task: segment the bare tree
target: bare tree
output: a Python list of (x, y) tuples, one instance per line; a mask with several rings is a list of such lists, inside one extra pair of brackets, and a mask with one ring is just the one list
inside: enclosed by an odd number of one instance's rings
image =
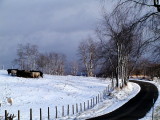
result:
[(122, 5), (127, 4), (128, 6), (132, 6), (134, 8), (139, 8), (139, 10), (141, 10), (145, 8), (148, 8), (153, 10), (154, 8), (154, 11), (160, 12), (160, 4), (158, 0), (119, 0), (117, 8), (118, 7)]
[(156, 42), (151, 44), (152, 46), (153, 52), (153, 56), (156, 63), (160, 64), (160, 16), (159, 16), (155, 18), (154, 21), (155, 24), (153, 28), (152, 26), (152, 31), (154, 34), (152, 35), (156, 36), (157, 40), (158, 41), (154, 41)]
[(38, 49), (39, 48), (35, 45), (30, 45), (29, 43), (24, 46), (25, 54), (24, 53), (26, 60), (25, 58), (26, 62), (26, 69), (29, 70), (35, 70), (37, 68), (36, 61), (39, 54)]
[[(104, 15), (103, 22), (97, 31), (102, 44), (101, 43), (102, 51), (101, 49), (102, 53), (101, 57), (105, 55), (108, 56), (108, 61), (110, 61), (110, 66), (112, 66), (112, 69), (116, 70), (115, 75), (117, 79), (117, 85), (118, 87), (118, 82), (121, 78), (125, 85), (126, 83), (127, 77), (131, 71), (134, 70), (134, 64), (142, 54), (147, 47), (149, 45), (154, 42), (158, 41), (160, 38), (160, 34), (156, 32), (159, 31), (159, 13), (153, 9), (155, 5), (154, 2), (143, 0), (119, 0), (116, 7), (110, 15), (107, 15), (104, 10)], [(109, 54), (105, 54), (108, 50)], [(116, 61), (115, 62), (115, 57), (118, 60)], [(105, 61), (105, 63), (107, 63), (108, 64), (109, 63)]]
[(77, 61), (73, 61), (70, 63), (71, 67), (71, 74), (75, 76), (77, 75), (79, 68), (79, 66)]
[(65, 68), (66, 56), (63, 54), (52, 52), (43, 54), (38, 52), (38, 47), (36, 45), (32, 45), (28, 43), (29, 44), (24, 45), (20, 44), (18, 46), (17, 53), (17, 57), (14, 61), (14, 63), (18, 64), (20, 68), (20, 69), (31, 70), (35, 70), (37, 69), (43, 71), (44, 73), (58, 75), (63, 75), (65, 71)]
[(155, 62), (156, 62), (160, 64), (160, 42), (159, 45), (154, 45), (154, 49), (153, 53), (154, 57), (153, 55)]
[(143, 52), (144, 48), (146, 47), (144, 43), (142, 40), (143, 29), (139, 25), (135, 25), (136, 21), (134, 14), (133, 15), (132, 13), (133, 17), (130, 16), (131, 11), (122, 9), (116, 12), (115, 11), (109, 15), (108, 14), (104, 14), (102, 24), (101, 23), (97, 30), (98, 36), (101, 42), (100, 46), (101, 50), (99, 56), (104, 59), (104, 62), (109, 63), (109, 64), (111, 67), (115, 77), (116, 77), (117, 83), (117, 85), (115, 86), (119, 87), (119, 84), (121, 81), (122, 85), (127, 85), (127, 83), (129, 76), (129, 62), (131, 62), (131, 60), (137, 61), (137, 58), (139, 58)]
[(63, 75), (65, 71), (65, 62), (66, 58), (65, 55), (56, 53), (54, 52), (49, 52), (51, 53), (40, 54), (37, 60), (37, 65), (39, 69), (40, 69), (45, 73), (55, 75)]
[[(47, 56), (47, 53), (45, 54), (40, 53), (38, 57), (36, 63), (37, 61), (37, 68), (45, 73), (48, 73), (48, 70), (46, 69), (48, 69), (48, 65), (49, 59)], [(46, 70), (47, 70), (47, 71), (46, 71)]]
[(25, 52), (21, 43), (20, 45), (19, 43), (17, 51), (17, 56), (19, 58), (17, 58), (13, 61), (15, 64), (19, 64), (17, 65), (21, 68), (19, 69), (24, 69), (25, 64), (24, 66), (25, 62), (25, 55), (24, 54)]
[[(140, 25), (145, 28), (144, 34), (146, 34), (145, 37), (143, 36), (145, 40), (151, 43), (156, 41), (160, 40), (160, 23), (159, 18), (160, 20), (160, 14), (159, 10), (157, 12), (157, 4), (158, 4), (159, 8), (160, 8), (160, 2), (159, 4), (157, 0), (119, 0), (116, 7), (115, 6), (114, 12), (116, 12), (123, 8), (124, 9), (131, 11), (135, 14), (130, 14), (133, 16), (136, 18), (136, 22), (132, 25)], [(156, 10), (155, 8), (156, 6)]]
[(55, 66), (57, 66), (56, 73), (59, 75), (64, 75), (65, 70), (65, 66), (66, 56), (63, 54), (58, 54), (57, 56), (56, 54), (56, 58), (57, 62), (56, 60), (57, 65)]
[(92, 76), (94, 75), (93, 71), (94, 72), (96, 65), (96, 59), (97, 61), (96, 52), (96, 43), (91, 39), (93, 38), (89, 38), (85, 41), (82, 41), (79, 46), (78, 50), (79, 58), (80, 56), (80, 61), (82, 62), (84, 66), (88, 76)]
[(38, 51), (38, 47), (36, 45), (32, 45), (28, 43), (29, 44), (24, 45), (20, 44), (18, 46), (17, 53), (17, 57), (19, 57), (14, 60), (16, 64), (17, 63), (19, 65), (20, 69), (24, 69), (31, 70), (36, 69), (37, 65), (36, 67), (36, 61), (39, 53)]

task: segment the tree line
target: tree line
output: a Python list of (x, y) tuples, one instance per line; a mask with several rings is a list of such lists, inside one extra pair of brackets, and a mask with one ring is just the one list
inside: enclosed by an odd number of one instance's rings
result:
[(29, 44), (23, 45), (24, 44), (19, 44), (17, 50), (17, 58), (13, 61), (15, 65), (18, 65), (19, 69), (30, 70), (40, 70), (47, 74), (62, 75), (64, 74), (64, 69), (66, 56), (63, 54), (53, 52), (47, 53), (40, 53), (38, 49), (38, 46), (34, 45), (32, 45), (28, 43)]
[[(70, 62), (70, 63), (66, 62), (66, 56), (63, 54), (53, 52), (47, 53), (39, 53), (37, 46), (28, 44), (26, 45), (19, 45), (17, 51), (17, 58), (14, 62), (22, 69), (39, 69), (45, 73), (50, 74), (62, 75), (65, 73), (66, 69), (69, 70), (69, 74), (76, 75), (84, 72), (88, 76), (92, 76), (97, 75), (103, 77), (112, 77), (116, 78), (117, 82), (117, 86), (119, 86), (119, 79), (124, 84), (122, 85), (127, 85), (128, 79), (130, 75), (138, 74), (138, 70), (140, 75), (145, 68), (145, 74), (149, 75), (153, 77), (155, 76), (160, 77), (159, 71), (160, 57), (160, 13), (154, 7), (153, 1), (139, 0), (119, 0), (116, 5), (114, 9), (110, 12), (106, 12), (105, 7), (103, 10), (102, 18), (95, 30), (96, 37), (89, 37), (82, 41), (79, 45), (77, 49), (79, 60)], [(142, 66), (141, 61), (147, 65)], [(147, 58), (147, 62), (145, 61)]]
[[(119, 83), (122, 83), (122, 87), (127, 84), (130, 75), (135, 75), (138, 70), (140, 75), (147, 75), (152, 77), (150, 78), (156, 77), (160, 77), (160, 68), (159, 70), (160, 62), (160, 13), (157, 9), (158, 6), (155, 6), (155, 1), (137, 0), (119, 0), (116, 6), (110, 13), (105, 11), (105, 7), (103, 7), (103, 11), (102, 18), (96, 29), (97, 38), (86, 38), (86, 41), (81, 43), (79, 47), (79, 52), (81, 57), (81, 61), (84, 65), (86, 72), (91, 76), (96, 72), (98, 67), (98, 71), (97, 75), (102, 76), (116, 78), (117, 88), (119, 85)], [(98, 38), (98, 42), (93, 41)], [(94, 45), (94, 49), (90, 50)], [(144, 67), (142, 63), (146, 63)]]

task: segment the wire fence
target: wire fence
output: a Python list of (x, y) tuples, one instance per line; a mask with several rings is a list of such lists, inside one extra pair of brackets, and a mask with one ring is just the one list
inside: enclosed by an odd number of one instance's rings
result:
[[(87, 110), (88, 110), (94, 107), (95, 105), (96, 107), (96, 102), (94, 105), (93, 103), (93, 99), (91, 100), (89, 102), (89, 99), (86, 103), (87, 103), (86, 105), (85, 102), (84, 102), (84, 106), (81, 102), (78, 106), (78, 104), (72, 105), (71, 106), (69, 105), (66, 106), (66, 110), (64, 105), (63, 107), (62, 105), (62, 108), (55, 106), (55, 110), (56, 112), (53, 114), (49, 114), (51, 113), (50, 108), (49, 106), (48, 109), (47, 116), (42, 115), (43, 111), (40, 107), (39, 112), (39, 117), (34, 118), (32, 111), (34, 110), (30, 109), (29, 112), (30, 116), (26, 119), (31, 120), (51, 120), (66, 119), (71, 118), (71, 117), (86, 111)], [(14, 115), (9, 115), (7, 112), (7, 110), (5, 110), (5, 119), (2, 120), (13, 120), (15, 119), (13, 118), (17, 119), (15, 120), (21, 120), (21, 113), (19, 109), (17, 115), (18, 116), (15, 118), (15, 117)], [(152, 112), (151, 114), (146, 115), (144, 119), (147, 120), (160, 120), (160, 115), (158, 114), (156, 114)], [(58, 109), (59, 109), (63, 110), (60, 112), (62, 113), (58, 112)], [(97, 103), (98, 105), (98, 100)], [(3, 119), (0, 119), (1, 120)]]
[[(75, 116), (79, 115), (79, 114), (91, 109), (101, 102), (106, 99), (106, 98), (110, 93), (110, 92), (114, 90), (115, 87), (113, 83), (109, 85), (102, 91), (102, 92), (91, 98), (85, 101), (78, 103), (70, 105), (69, 104), (66, 106), (55, 106), (54, 108), (48, 107), (47, 112), (47, 114), (43, 114), (43, 111), (41, 107), (39, 110), (39, 115), (35, 115), (40, 117), (37, 118), (36, 116), (36, 120), (40, 120), (49, 119), (47, 120), (56, 119), (69, 118)], [(21, 117), (21, 112), (19, 109), (14, 115), (9, 114), (7, 110), (4, 111), (5, 115), (3, 120), (5, 119), (6, 120), (14, 120), (12, 119), (20, 120), (24, 117), (22, 115)], [(29, 111), (29, 117), (28, 115), (29, 120), (35, 120), (33, 113), (33, 111), (32, 107)], [(46, 111), (45, 109), (44, 111)]]
[[(93, 108), (98, 104), (104, 100), (108, 97), (109, 97), (111, 92), (113, 91), (116, 86), (115, 82), (112, 78), (112, 81), (102, 92), (91, 98), (85, 101), (78, 103), (70, 105), (69, 104), (66, 106), (61, 106), (49, 107), (47, 109), (47, 113), (44, 114), (42, 108), (39, 109), (39, 111), (38, 115), (33, 115), (33, 109), (28, 110), (29, 115), (28, 118), (30, 120), (35, 120), (35, 116), (36, 116), (36, 120), (51, 120), (56, 119), (71, 118), (71, 117), (79, 115), (79, 114), (84, 112)], [(0, 116), (0, 120), (19, 120), (23, 119), (23, 115), (22, 117), (21, 112), (19, 109), (13, 116), (13, 114), (9, 114), (7, 110), (5, 110), (4, 113), (5, 114), (3, 118), (3, 116)], [(145, 116), (145, 120), (160, 120), (160, 114), (155, 113), (156, 110), (154, 108), (154, 106), (153, 106), (151, 114), (149, 114)], [(4, 66), (1, 67), (4, 69)], [(160, 82), (159, 80), (158, 82)], [(46, 111), (45, 109), (44, 111)]]

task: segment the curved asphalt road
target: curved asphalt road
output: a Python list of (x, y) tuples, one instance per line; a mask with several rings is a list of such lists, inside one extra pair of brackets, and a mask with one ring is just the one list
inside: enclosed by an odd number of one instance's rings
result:
[(90, 120), (137, 120), (142, 118), (149, 112), (153, 105), (156, 100), (157, 100), (158, 96), (158, 90), (156, 86), (150, 83), (143, 82), (137, 81), (132, 81), (130, 82), (134, 82), (140, 85), (141, 89), (141, 91), (133, 98), (124, 105), (118, 109), (108, 114), (101, 116), (89, 119)]

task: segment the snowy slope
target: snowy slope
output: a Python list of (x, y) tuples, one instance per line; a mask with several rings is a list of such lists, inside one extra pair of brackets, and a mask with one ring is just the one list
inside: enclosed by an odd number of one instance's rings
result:
[(76, 118), (80, 119), (84, 119), (92, 117), (100, 116), (104, 114), (106, 114), (113, 111), (113, 110), (117, 109), (123, 105), (131, 99), (136, 95), (138, 94), (140, 90), (140, 86), (135, 83), (128, 83), (128, 87), (125, 88), (120, 91), (115, 90), (111, 93), (114, 95), (112, 99), (108, 98), (107, 98), (102, 102), (96, 106), (91, 110), (86, 111), (88, 112), (82, 113), (77, 117)]
[[(109, 79), (107, 80), (100, 79), (93, 77), (70, 76), (62, 76), (44, 75), (44, 78), (35, 78), (37, 79), (30, 78), (26, 78), (14, 77), (7, 74), (7, 71), (2, 71), (1, 69), (0, 74), (0, 100), (2, 103), (2, 107), (0, 107), (0, 117), (3, 118), (5, 109), (6, 110), (11, 114), (15, 114), (17, 117), (17, 111), (20, 110), (21, 114), (21, 120), (25, 120), (29, 119), (29, 112), (30, 108), (32, 108), (33, 114), (33, 119), (35, 120), (39, 119), (39, 108), (42, 108), (43, 120), (47, 119), (47, 108), (50, 107), (50, 114), (52, 119), (56, 118), (55, 117), (55, 106), (59, 107), (58, 108), (58, 118), (61, 119), (62, 111), (62, 106), (64, 106), (66, 112), (67, 105), (73, 105), (85, 102), (96, 96), (104, 90), (105, 90), (108, 85), (112, 83)], [(62, 119), (75, 119), (75, 118), (79, 119), (83, 119), (88, 118), (94, 113), (92, 112), (99, 111), (95, 114), (99, 115), (113, 110), (120, 106), (126, 102), (138, 93), (140, 89), (136, 84), (131, 84), (130, 82), (130, 87), (126, 88), (122, 91), (120, 92), (116, 91), (112, 92), (114, 93), (114, 98), (110, 100), (108, 99), (104, 100), (93, 108), (94, 109), (88, 110), (84, 113), (82, 113), (65, 117)], [(6, 100), (6, 97), (12, 97), (14, 101), (12, 106), (9, 105)]]

